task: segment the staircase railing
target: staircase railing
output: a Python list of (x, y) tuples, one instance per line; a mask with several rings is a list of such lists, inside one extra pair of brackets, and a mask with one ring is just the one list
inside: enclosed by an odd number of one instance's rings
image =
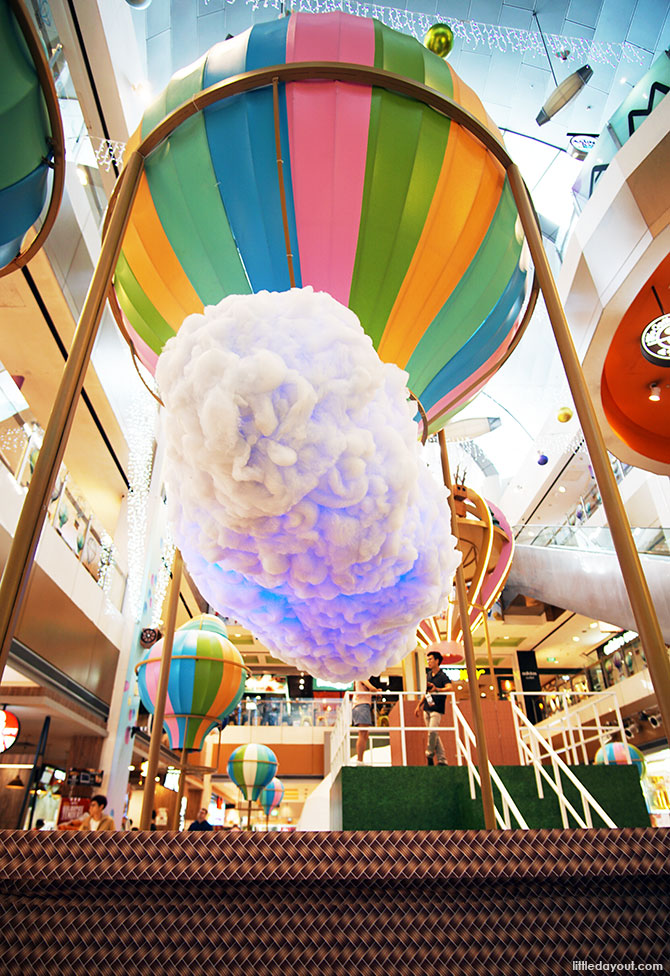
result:
[[(467, 764), (471, 799), (475, 799), (475, 780), (481, 788), (481, 778), (478, 767), (473, 758), (473, 746), (476, 750), (476, 739), (473, 731), (454, 700), (453, 710), (456, 738), (456, 745), (459, 765), (463, 765), (461, 758)], [(513, 814), (519, 828), (528, 829), (528, 825), (495, 769), (489, 760), (488, 766), (491, 779), (500, 793), (502, 808), (502, 813), (494, 803), (495, 820), (501, 829), (512, 829), (510, 814)]]
[[(517, 726), (523, 730), (523, 735), (518, 735), (517, 739), (521, 763), (534, 766), (538, 797), (544, 798), (543, 780), (557, 796), (563, 827), (571, 827), (568, 815), (571, 815), (578, 826), (584, 828), (593, 826), (592, 812), (596, 813), (602, 820), (606, 826), (613, 828), (617, 826), (611, 818), (584, 786), (547, 739), (541, 735), (514, 701), (511, 705)], [(582, 815), (578, 812), (565, 794), (562, 777), (569, 781), (579, 794), (582, 805)]]
[[(453, 724), (440, 726), (440, 734), (454, 737), (457, 765), (467, 765), (471, 798), (476, 799), (475, 783), (481, 786), (481, 777), (474, 756), (476, 741), (474, 733), (457, 705), (454, 692), (447, 692), (444, 697), (453, 714)], [(352, 696), (348, 692), (344, 697), (331, 733), (330, 746), (331, 773), (334, 780), (341, 767), (354, 762), (354, 741), (360, 730), (352, 725)], [(398, 710), (400, 725), (369, 728), (369, 755), (368, 766), (391, 766), (390, 749), (385, 757), (384, 749), (389, 740), (390, 733), (400, 733), (400, 747), (401, 765), (407, 765), (407, 753), (406, 732), (419, 733), (425, 736), (427, 731), (424, 725), (406, 725), (403, 704)], [(489, 761), (490, 775), (499, 792), (501, 809), (495, 808), (496, 822), (501, 829), (523, 828), (528, 830), (528, 825), (495, 769)], [(417, 692), (403, 692), (392, 695), (402, 703), (402, 699), (418, 700)]]

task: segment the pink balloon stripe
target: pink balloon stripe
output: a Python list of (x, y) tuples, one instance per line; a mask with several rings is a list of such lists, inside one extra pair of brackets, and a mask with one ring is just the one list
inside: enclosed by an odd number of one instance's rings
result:
[[(329, 293), (344, 305), (348, 304), (359, 231), (366, 162), (371, 96), (370, 88), (340, 83), (306, 82), (287, 85), (287, 106), (292, 180), (302, 282)], [(314, 61), (356, 62), (373, 66), (375, 45), (374, 26), (371, 20), (336, 12), (316, 15), (305, 13), (292, 14), (287, 35), (287, 62)]]
[[(429, 423), (441, 412), (450, 401), (453, 409), (472, 399), (486, 383), (487, 379), (485, 375), (491, 367), (502, 359), (518, 328), (519, 323), (517, 319), (504, 341), (481, 367), (447, 395), (437, 402), (427, 411), (427, 415)], [(472, 387), (473, 381), (477, 384)]]
[(134, 344), (138, 356), (142, 363), (145, 365), (152, 375), (154, 376), (158, 359), (158, 354), (148, 346), (135, 330), (123, 311), (121, 310), (122, 318), (127, 331)]

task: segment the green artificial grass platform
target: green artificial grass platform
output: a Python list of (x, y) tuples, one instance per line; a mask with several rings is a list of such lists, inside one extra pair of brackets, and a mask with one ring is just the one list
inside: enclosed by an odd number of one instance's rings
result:
[[(340, 826), (344, 830), (413, 829), (422, 830), (445, 829), (484, 829), (484, 822), (479, 789), (475, 800), (471, 800), (467, 768), (455, 766), (411, 767), (343, 767), (336, 778), (333, 791), (334, 826)], [(635, 766), (571, 766), (574, 774), (619, 827), (641, 827), (651, 825)], [(530, 828), (562, 828), (558, 799), (549, 785), (544, 782), (544, 799), (538, 797), (533, 767), (503, 766), (496, 770)], [(576, 789), (564, 778), (564, 793), (579, 814), (583, 815), (581, 800)], [(603, 820), (593, 813), (593, 827), (604, 826)], [(494, 783), (494, 797), (498, 810), (503, 809)], [(571, 826), (579, 825), (570, 817)], [(512, 816), (512, 827), (518, 826)]]

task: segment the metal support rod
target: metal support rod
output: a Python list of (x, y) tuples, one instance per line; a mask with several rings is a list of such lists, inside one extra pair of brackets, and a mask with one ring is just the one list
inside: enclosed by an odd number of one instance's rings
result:
[[(495, 811), (489, 765), (487, 744), (479, 694), (466, 588), (462, 562), (459, 562), (455, 576), (456, 594), (462, 623), (463, 639), (473, 723), (478, 755), (478, 763), (481, 782), (481, 790), (485, 824), (487, 829), (496, 829)], [(452, 531), (458, 540), (458, 519), (455, 508), (445, 434), (442, 428), (438, 433), (444, 482), (449, 492), (449, 504), (451, 512)]]
[(151, 737), (140, 824), (140, 829), (146, 830), (150, 829), (155, 790), (155, 778), (157, 773), (162, 735), (174, 634), (182, 572), (182, 559), (180, 551), (176, 548), (173, 561), (171, 586), (169, 595), (165, 631), (162, 650), (161, 661)]
[(623, 578), (641, 640), (666, 733), (670, 735), (670, 660), (628, 521), (582, 369), (545, 251), (539, 226), (526, 186), (516, 164), (511, 164), (506, 171), (529, 247), (540, 286), (596, 478)]
[(251, 832), (251, 817), (252, 801), (250, 800), (248, 801), (247, 816), (247, 830)]
[(38, 770), (40, 762), (44, 758), (50, 725), (50, 716), (46, 716), (44, 720), (36, 750), (33, 764), (24, 793), (20, 810), (17, 822), (17, 829), (23, 829), (23, 825), (27, 806), (31, 791), (34, 789), (35, 793), (31, 807), (28, 829), (32, 828), (33, 816), (34, 816), (37, 784), (38, 778)]
[[(180, 770), (179, 787), (177, 795), (177, 801), (173, 818), (172, 829), (179, 830), (180, 809), (185, 790), (185, 781), (188, 762), (187, 757), (187, 748), (185, 744), (182, 749), (180, 764)], [(188, 718), (187, 720), (185, 734), (185, 742), (188, 734)]]
[(120, 178), (118, 198), (103, 241), (101, 251), (76, 330), (27, 494), (25, 498), (0, 584), (0, 681), (4, 671), (25, 595), (31, 569), (80, 395), (109, 287), (144, 164), (142, 156), (136, 152), (131, 154)]
[(487, 610), (482, 607), (481, 609), (485, 632), (488, 659), (491, 682), (493, 683), (495, 699), (499, 699), (498, 689), (496, 686), (497, 683), (495, 677), (490, 638), (487, 615)]

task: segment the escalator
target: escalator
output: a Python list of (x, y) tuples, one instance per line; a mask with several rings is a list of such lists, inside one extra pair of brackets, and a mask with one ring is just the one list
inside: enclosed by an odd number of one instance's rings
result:
[[(507, 598), (520, 594), (597, 619), (604, 620), (625, 630), (637, 630), (609, 530), (604, 527), (565, 525), (560, 527), (546, 526), (540, 527), (524, 526), (516, 533), (516, 547), (506, 591)], [(633, 535), (656, 610), (665, 642), (670, 645), (670, 528), (633, 528)]]

